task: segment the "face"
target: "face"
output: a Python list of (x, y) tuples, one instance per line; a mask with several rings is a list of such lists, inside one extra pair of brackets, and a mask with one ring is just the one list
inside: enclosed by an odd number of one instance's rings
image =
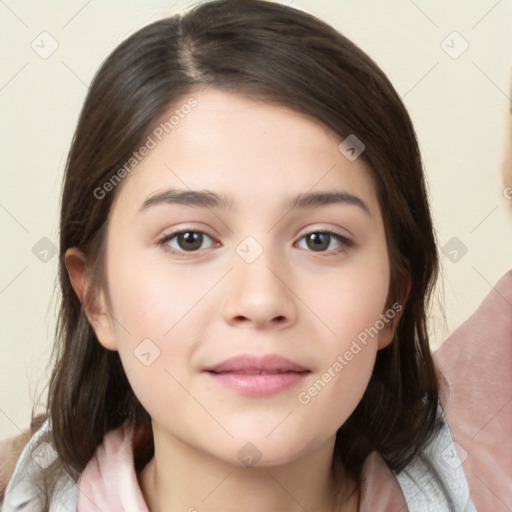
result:
[(182, 443), (235, 465), (242, 465), (247, 455), (260, 458), (260, 465), (283, 464), (326, 446), (333, 448), (336, 431), (354, 410), (367, 386), (378, 349), (388, 344), (392, 337), (391, 322), (397, 311), (388, 309), (389, 265), (383, 222), (370, 172), (361, 158), (350, 161), (338, 149), (341, 140), (312, 119), (293, 111), (210, 88), (186, 98), (162, 117), (167, 121), (178, 110), (171, 129), (153, 131), (151, 147), (120, 185), (110, 215), (107, 239), (106, 269), (111, 313), (93, 324), (101, 344), (112, 350), (118, 350), (131, 386), (159, 432), (174, 443)]

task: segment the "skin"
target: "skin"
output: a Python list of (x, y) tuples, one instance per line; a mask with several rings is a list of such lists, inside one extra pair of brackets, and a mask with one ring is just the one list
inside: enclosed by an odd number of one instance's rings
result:
[[(359, 333), (371, 326), (386, 312), (390, 272), (383, 222), (370, 172), (361, 157), (351, 162), (337, 149), (341, 139), (313, 119), (284, 107), (267, 104), (211, 88), (193, 94), (199, 104), (150, 152), (118, 188), (109, 219), (106, 259), (108, 297), (102, 292), (97, 306), (87, 305), (86, 311), (100, 343), (109, 350), (118, 350), (133, 391), (152, 418), (156, 455), (140, 474), (140, 485), (152, 512), (177, 510), (271, 512), (358, 510), (358, 492), (338, 502), (334, 497), (335, 490), (352, 491), (353, 482), (333, 478), (332, 459), (336, 432), (356, 407), (368, 384), (377, 350), (391, 343), (394, 323), (388, 323), (307, 405), (298, 402), (298, 394), (313, 385), (351, 345)], [(271, 396), (248, 396), (220, 385), (201, 369), (242, 353), (283, 355), (311, 370), (301, 383)], [(205, 208), (163, 203), (137, 212), (146, 199), (169, 188), (208, 190), (233, 197), (233, 209)], [(344, 191), (358, 197), (369, 209), (345, 203), (290, 210), (284, 203), (292, 196), (313, 191)], [(66, 253), (66, 264), (74, 287), (82, 301), (88, 285), (83, 257), (75, 247)], [(165, 244), (158, 243), (165, 235), (181, 228), (206, 233), (199, 249), (187, 252), (188, 244), (175, 238)], [(309, 247), (305, 235), (333, 230), (353, 241), (349, 246), (333, 237), (319, 250)], [(161, 353), (149, 366), (144, 365), (133, 353), (143, 339), (150, 339)], [(248, 264), (235, 249), (248, 236), (254, 237), (263, 252)], [(246, 443), (252, 443), (262, 457), (254, 467), (245, 466), (236, 455)]]

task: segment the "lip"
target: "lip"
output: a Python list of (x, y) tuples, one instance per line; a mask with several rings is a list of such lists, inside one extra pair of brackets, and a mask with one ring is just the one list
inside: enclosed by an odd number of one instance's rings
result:
[(260, 396), (272, 395), (283, 391), (299, 383), (309, 374), (310, 370), (282, 356), (275, 354), (260, 356), (247, 354), (230, 358), (220, 363), (208, 367), (203, 370), (208, 376), (218, 383), (245, 395)]

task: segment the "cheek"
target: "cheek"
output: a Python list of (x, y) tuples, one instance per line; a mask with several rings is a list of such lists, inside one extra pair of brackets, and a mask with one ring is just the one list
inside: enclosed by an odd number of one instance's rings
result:
[[(353, 265), (333, 273), (324, 285), (328, 287), (323, 295), (317, 295), (317, 307), (331, 332), (333, 341), (330, 345), (338, 351), (343, 351), (350, 342), (371, 329), (377, 324), (378, 330), (382, 330), (381, 314), (385, 313), (385, 308), (388, 296), (390, 272), (386, 255), (375, 252), (368, 258), (362, 258)], [(377, 336), (372, 336), (371, 340), (377, 341)]]
[[(118, 330), (121, 338), (125, 337), (127, 331), (136, 339), (151, 338), (160, 339), (175, 328), (189, 313), (193, 314), (194, 309), (215, 281), (215, 277), (199, 268), (188, 268), (178, 265), (153, 264), (147, 257), (138, 258), (136, 253), (129, 258), (118, 259), (119, 264), (111, 266), (112, 270), (109, 274), (109, 279), (112, 301), (115, 306), (113, 313), (117, 320), (125, 329)], [(113, 252), (112, 261), (117, 257)]]
[(376, 352), (375, 347), (354, 344), (347, 350), (337, 356), (329, 366), (324, 368), (324, 372), (314, 377), (300, 392), (296, 398), (304, 412), (310, 419), (312, 427), (318, 431), (317, 435), (328, 435), (334, 433), (348, 418), (357, 406), (365, 392), (372, 373)]
[(322, 355), (322, 366), (316, 374), (302, 389), (297, 398), (299, 403), (310, 410), (312, 417), (320, 418), (325, 425), (332, 430), (339, 427), (351, 414), (363, 396), (371, 376), (376, 358), (379, 337), (388, 326), (390, 320), (395, 313), (386, 317), (385, 307), (389, 288), (389, 270), (387, 258), (376, 257), (369, 262), (362, 261), (360, 266), (351, 267), (350, 271), (337, 273), (329, 281), (329, 292), (317, 297), (317, 304), (323, 322), (328, 329), (324, 329), (325, 334), (320, 340), (318, 350)]
[(348, 418), (363, 396), (372, 373), (378, 348), (378, 341), (382, 326), (381, 315), (386, 298), (386, 287), (379, 294), (377, 289), (369, 290), (352, 288), (346, 284), (345, 295), (333, 306), (325, 306), (325, 319), (334, 334), (319, 339), (317, 349), (322, 362), (315, 373), (301, 389), (297, 397), (298, 403), (309, 409), (309, 414), (324, 424), (326, 429), (334, 431)]
[(213, 304), (204, 298), (219, 277), (196, 269), (149, 264), (138, 260), (134, 251), (130, 258), (122, 259), (112, 251), (112, 262), (117, 256), (119, 265), (111, 265), (109, 275), (110, 296), (115, 307), (113, 314), (115, 318), (114, 327), (118, 345), (118, 350), (126, 375), (135, 394), (150, 414), (158, 415), (162, 400), (167, 401), (171, 397), (186, 404), (188, 397), (178, 382), (183, 383), (187, 381), (191, 358), (203, 338), (207, 322), (200, 322), (212, 311), (205, 311), (207, 307), (213, 308)]

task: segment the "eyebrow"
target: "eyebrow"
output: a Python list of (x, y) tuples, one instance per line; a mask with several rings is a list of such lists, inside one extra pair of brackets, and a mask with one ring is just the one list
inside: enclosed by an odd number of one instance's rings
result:
[[(155, 206), (165, 204), (177, 204), (194, 207), (213, 208), (226, 210), (233, 209), (234, 203), (233, 198), (207, 190), (189, 190), (169, 189), (159, 193), (155, 194), (146, 199), (139, 209), (139, 213)], [(370, 209), (364, 201), (358, 197), (345, 191), (321, 191), (317, 192), (312, 192), (302, 193), (288, 200), (284, 206), (290, 209), (309, 209), (336, 204), (342, 204), (353, 205), (358, 207), (371, 217)]]

